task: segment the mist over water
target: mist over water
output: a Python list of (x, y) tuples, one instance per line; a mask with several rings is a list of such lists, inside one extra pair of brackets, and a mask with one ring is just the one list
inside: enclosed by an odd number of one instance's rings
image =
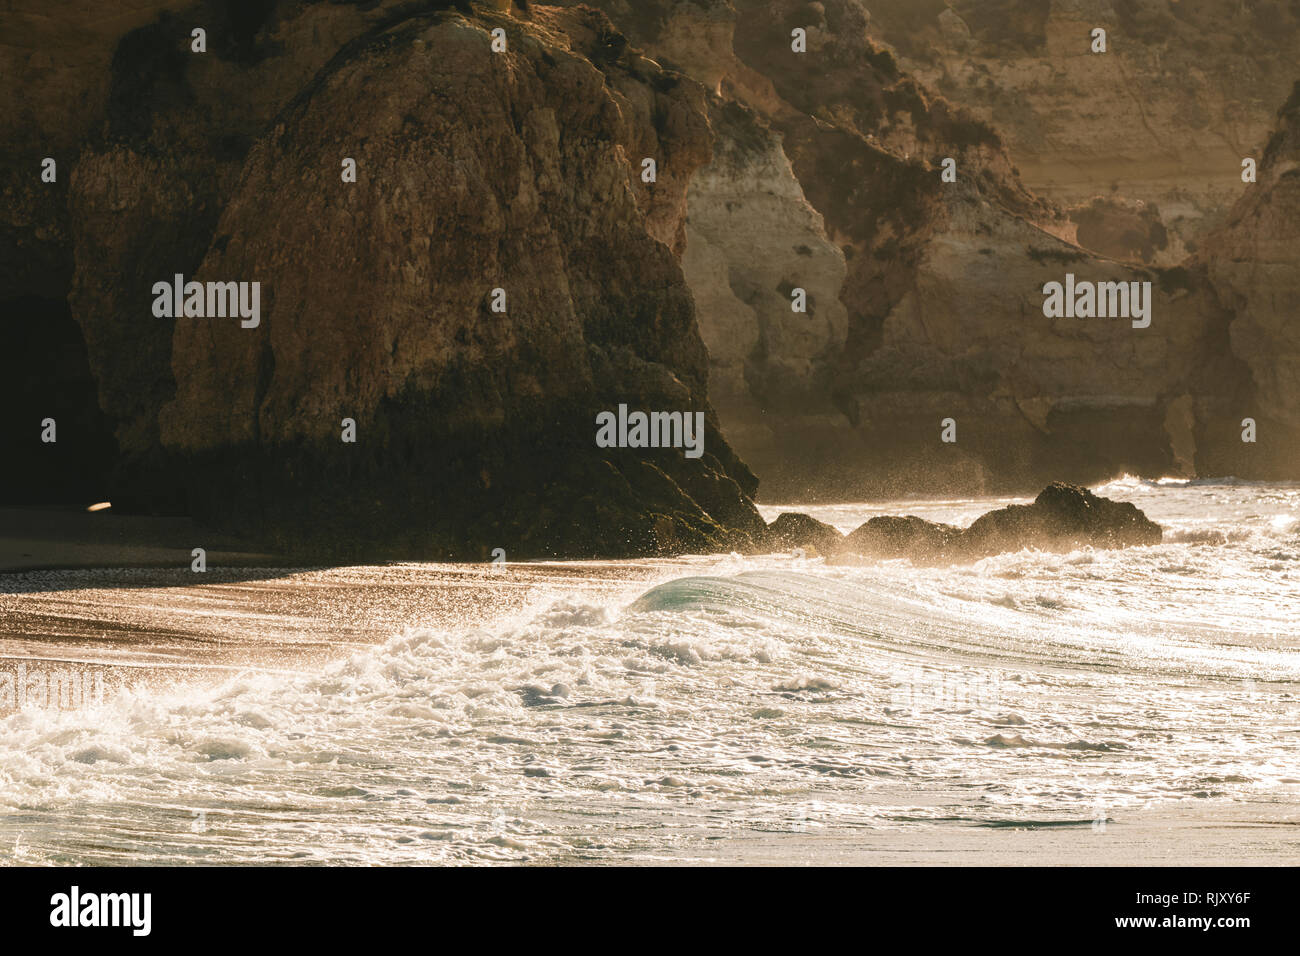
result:
[[(305, 862), (379, 863), (715, 860), (738, 840), (799, 860), (811, 846), (890, 842), (902, 854), (977, 830), (1058, 827), (1092, 831), (1149, 813), (1294, 821), (1300, 782), (1300, 484), (1120, 480), (1093, 490), (1136, 504), (1167, 529), (1162, 546), (1117, 551), (1021, 552), (948, 568), (915, 568), (903, 560), (846, 567), (788, 555), (483, 568), (413, 564), (323, 571), (211, 572), (199, 586), (188, 572), (49, 572), (11, 577), (0, 595), (0, 650), (9, 657), (107, 663), (145, 681), (74, 711), (33, 706), (0, 719), (0, 863)], [(963, 525), (1005, 500), (975, 499), (799, 508), (848, 532), (873, 514), (910, 513)]]

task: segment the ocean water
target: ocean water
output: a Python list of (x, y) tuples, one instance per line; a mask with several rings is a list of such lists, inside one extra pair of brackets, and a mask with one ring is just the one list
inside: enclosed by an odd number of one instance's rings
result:
[[(0, 773), (0, 863), (335, 863), (978, 862), (1012, 850), (1015, 862), (1136, 860), (1300, 863), (1300, 484), (1123, 479), (1093, 490), (1136, 504), (1167, 528), (1163, 545), (1122, 551), (1022, 552), (946, 568), (915, 568), (903, 560), (838, 566), (798, 555), (491, 566), (405, 564), (320, 570), (211, 569), (199, 585), (190, 571), (49, 571), (0, 578)], [(961, 524), (1014, 498), (800, 507), (848, 532), (873, 514), (908, 513)], [(70, 694), (47, 685), (68, 673), (78, 675)], [(25, 706), (2, 695), (27, 682)]]

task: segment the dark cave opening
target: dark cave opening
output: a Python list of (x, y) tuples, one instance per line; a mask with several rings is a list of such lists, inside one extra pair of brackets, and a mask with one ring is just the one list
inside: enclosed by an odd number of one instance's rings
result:
[[(84, 505), (109, 499), (109, 479), (117, 457), (117, 446), (110, 423), (99, 407), (96, 382), (90, 370), (84, 337), (65, 299), (23, 296), (0, 301), (0, 335), (6, 346), (0, 353), (0, 401), (4, 410), (0, 445), (5, 451), (0, 477), (0, 505)], [(54, 441), (42, 440), (52, 419)]]

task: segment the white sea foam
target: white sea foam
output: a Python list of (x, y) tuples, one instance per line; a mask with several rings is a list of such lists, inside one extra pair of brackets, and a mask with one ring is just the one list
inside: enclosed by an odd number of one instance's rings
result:
[[(726, 834), (962, 826), (1088, 820), (1098, 800), (1113, 808), (1211, 800), (1287, 802), (1297, 776), (1293, 734), (1300, 701), (1300, 573), (1295, 532), (1300, 486), (1121, 482), (1106, 491), (1134, 501), (1172, 530), (1161, 547), (1055, 555), (1023, 552), (950, 568), (913, 568), (903, 561), (853, 567), (738, 556), (628, 565), (639, 574), (612, 589), (601, 582), (613, 563), (571, 569), (503, 620), (475, 624), (468, 589), (464, 625), (428, 624), (424, 594), (435, 584), (469, 579), (461, 569), (419, 565), (290, 575), (278, 584), (290, 595), (310, 594), (315, 641), (334, 642), (327, 621), (352, 624), (346, 602), (373, 585), (383, 594), (382, 620), (407, 621), (388, 640), (366, 646), (351, 631), (326, 661), (190, 677), (171, 687), (129, 690), (80, 710), (30, 709), (0, 719), (0, 862), (312, 861), (387, 862), (649, 859)], [(303, 629), (302, 621), (249, 609), (227, 636), (232, 646)], [(99, 576), (62, 571), (59, 600), (69, 600)], [(932, 517), (994, 506), (973, 501), (912, 506)], [(166, 602), (140, 596), (137, 613), (164, 614)], [(6, 607), (28, 599), (16, 587)]]

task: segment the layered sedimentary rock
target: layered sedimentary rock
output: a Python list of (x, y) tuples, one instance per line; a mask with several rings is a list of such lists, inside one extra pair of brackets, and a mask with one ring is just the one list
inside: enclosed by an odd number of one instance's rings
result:
[(1224, 227), (1207, 238), (1199, 256), (1217, 296), (1234, 317), (1229, 330), (1229, 348), (1249, 371), (1249, 387), (1242, 414), (1255, 419), (1255, 442), (1237, 440), (1245, 422), (1227, 422), (1224, 440), (1213, 445), (1204, 464), (1206, 472), (1294, 479), (1300, 472), (1300, 81), (1277, 116), (1276, 130), (1261, 158), (1258, 180), (1233, 208)]
[[(1025, 490), (1059, 477), (1090, 483), (1121, 472), (1152, 475), (1206, 473), (1252, 402), (1252, 372), (1231, 347), (1233, 313), (1211, 286), (1203, 259), (1161, 266), (1182, 253), (1154, 202), (1110, 196), (1065, 207), (1028, 189), (1018, 173), (1019, 153), (989, 124), (938, 95), (877, 42), (877, 20), (853, 0), (626, 4), (609, 0), (601, 4), (637, 44), (667, 65), (687, 71), (718, 94), (709, 111), (719, 143), (688, 196), (686, 275), (698, 300), (723, 422), (773, 498), (856, 497), (923, 491)], [(1126, 318), (1045, 316), (1043, 287), (1072, 277), (1083, 283), (1150, 283), (1151, 325), (1137, 328)], [(818, 307), (808, 316), (789, 311), (791, 287), (814, 288)], [(1217, 203), (1240, 193), (1239, 158), (1225, 172)], [(841, 251), (845, 268), (835, 304), (825, 300), (839, 267), (830, 247)], [(1023, 5), (1005, 4), (987, 16), (1020, 23)], [(1033, 45), (1047, 70), (1066, 52)], [(791, 49), (794, 30), (805, 32), (806, 53)], [(1011, 34), (1045, 29), (1031, 16)], [(955, 182), (942, 179), (944, 160), (954, 161)]]
[[(1064, 205), (1087, 210), (1096, 195), (1158, 207), (1168, 234), (1147, 247), (1148, 262), (1173, 266), (1220, 222), (1242, 191), (1241, 160), (1258, 157), (1271, 132), (1274, 114), (1295, 80), (1295, 65), (1300, 55), (1300, 10), (1285, 2), (1227, 3), (1216, 0), (874, 0), (866, 2), (872, 35), (893, 47), (905, 68), (922, 82), (997, 127), (1028, 186)], [(1106, 52), (1093, 52), (1095, 29), (1105, 30)], [(1101, 252), (1087, 238), (1081, 230), (1080, 243)]]
[[(741, 104), (713, 98), (709, 114), (717, 139), (713, 161), (695, 175), (689, 192), (686, 248), (682, 266), (695, 298), (710, 363), (710, 398), (724, 419), (728, 438), (757, 473), (778, 476), (791, 458), (819, 459), (843, 428), (843, 416), (832, 398), (832, 372), (848, 332), (848, 311), (838, 297), (846, 276), (845, 253), (827, 236), (821, 215), (807, 202), (777, 134)], [(795, 289), (803, 290), (805, 312), (792, 311)]]
[[(33, 90), (0, 114), (13, 157), (0, 223), (5, 300), (70, 304), (88, 361), (64, 380), (95, 385), (118, 455), (114, 502), (142, 510), (182, 510), (288, 548), (349, 539), (413, 555), (622, 553), (749, 546), (765, 533), (748, 499), (760, 474), (768, 500), (1037, 489), (1057, 477), (1089, 484), (1117, 473), (1296, 476), (1293, 246), (1293, 108), (1260, 161), (1258, 184), (1241, 184), (1239, 156), (1270, 122), (1258, 116), (1288, 66), (1289, 12), (1259, 58), (1256, 81), (1205, 74), (1180, 93), (1144, 66), (1133, 79), (1136, 43), (1166, 50), (1181, 77), (1191, 28), (1238, 20), (1192, 2), (1171, 13), (1158, 3), (860, 3), (855, 0), (620, 0), (537, 5), (527, 19), (451, 2), (140, 3), (87, 19), (72, 41), (23, 5), (21, 39), (0, 53)], [(705, 414), (706, 454), (697, 461), (674, 449), (596, 449), (594, 415), (618, 405)], [(150, 315), (153, 283), (178, 275), (201, 281), (260, 281), (262, 322)], [(1047, 285), (1149, 282), (1146, 317), (1043, 314)], [(1043, 178), (1063, 156), (1096, 178), (1117, 161), (1131, 186), (1099, 197)], [(1120, 143), (1116, 123), (1146, 101), (1160, 106), (1148, 133), (1194, 179), (1162, 173), (1143, 134)], [(1108, 24), (1112, 73), (1102, 77), (1079, 27), (1099, 17)], [(997, 111), (975, 97), (982, 58), (999, 61)], [(39, 158), (59, 157), (58, 183), (39, 184)], [(208, 53), (191, 53), (190, 31), (208, 29)], [(1236, 47), (1204, 56), (1247, 69)], [(1240, 442), (1244, 417), (1258, 420), (1260, 442)], [(357, 182), (340, 182), (342, 158), (357, 160)], [(491, 28), (504, 29), (509, 51), (491, 52)], [(357, 443), (340, 441), (345, 418), (355, 422)], [(1083, 117), (1062, 130), (1052, 109)]]
[[(480, 10), (468, 17), (440, 3), (356, 5), (268, 3), (228, 49), (205, 4), (184, 6), (117, 39), (102, 129), (85, 138), (70, 172), (66, 210), (74, 272), (69, 296), (124, 460), (114, 500), (141, 508), (183, 507), (203, 521), (296, 553), (479, 557), (634, 553), (750, 547), (765, 528), (748, 498), (755, 480), (723, 440), (706, 396), (706, 355), (676, 254), (683, 248), (686, 183), (711, 154), (703, 90), (684, 78), (622, 56), (616, 31), (598, 11), (539, 9), (529, 21)], [(707, 423), (703, 456), (686, 458), (681, 448), (596, 448), (594, 417), (623, 403), (636, 409), (703, 413)], [(259, 282), (260, 323), (246, 329), (237, 318), (151, 315), (152, 286), (177, 274), (199, 282)], [(208, 22), (214, 52), (189, 53), (189, 24)], [(638, 176), (642, 156), (657, 157), (665, 172), (649, 185)], [(356, 183), (341, 180), (343, 158), (356, 160)], [(505, 30), (507, 52), (493, 51), (491, 29)]]

